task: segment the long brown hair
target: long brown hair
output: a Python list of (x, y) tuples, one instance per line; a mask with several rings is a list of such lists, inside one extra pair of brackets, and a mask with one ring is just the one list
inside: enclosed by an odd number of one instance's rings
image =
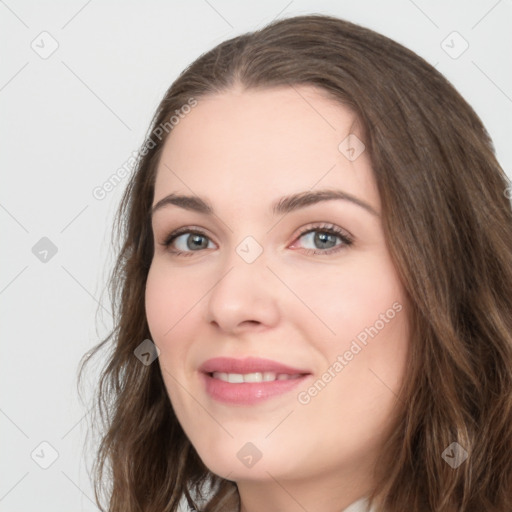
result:
[[(155, 175), (162, 149), (170, 130), (169, 119), (186, 104), (239, 85), (248, 89), (308, 84), (320, 88), (341, 103), (352, 108), (360, 121), (381, 199), (383, 229), (391, 255), (411, 302), (410, 358), (399, 399), (401, 406), (375, 471), (377, 485), (370, 496), (372, 504), (387, 512), (511, 512), (512, 504), (512, 210), (506, 192), (508, 181), (496, 158), (491, 139), (477, 114), (437, 70), (405, 47), (366, 28), (332, 17), (312, 14), (277, 21), (257, 31), (228, 40), (198, 58), (171, 85), (160, 104), (117, 213), (118, 257), (109, 282), (115, 325), (109, 336), (84, 356), (83, 365), (104, 349), (110, 349), (98, 386), (95, 402), (103, 432), (94, 468), (96, 500), (107, 494), (109, 512), (176, 512), (180, 498), (199, 511), (238, 510), (239, 498), (236, 484), (210, 473), (186, 437), (173, 411), (158, 364), (144, 365), (133, 355), (137, 345), (150, 336), (144, 308), (145, 283), (153, 254), (153, 238), (149, 214), (153, 199)], [(444, 455), (456, 441), (469, 456), (458, 468), (447, 463)]]

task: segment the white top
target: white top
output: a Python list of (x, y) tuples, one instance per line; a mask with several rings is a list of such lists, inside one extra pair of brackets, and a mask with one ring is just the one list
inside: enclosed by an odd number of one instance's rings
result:
[(366, 497), (364, 497), (354, 502), (342, 511), (345, 512), (374, 512), (374, 508), (370, 509), (368, 506), (368, 502)]
[[(354, 502), (347, 507), (341, 512), (375, 512), (375, 508), (369, 508), (367, 499), (368, 498), (364, 497)], [(182, 502), (181, 500), (178, 508), (178, 512), (184, 512), (190, 510), (186, 502), (184, 497), (182, 497)]]

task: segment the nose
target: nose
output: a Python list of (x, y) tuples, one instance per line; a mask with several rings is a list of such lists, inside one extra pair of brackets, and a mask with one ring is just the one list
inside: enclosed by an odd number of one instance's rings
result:
[(234, 251), (225, 261), (219, 275), (206, 299), (206, 321), (227, 334), (239, 334), (246, 330), (258, 330), (275, 326), (279, 318), (279, 306), (278, 302), (279, 290), (279, 282), (267, 267), (264, 253), (251, 263), (246, 262)]

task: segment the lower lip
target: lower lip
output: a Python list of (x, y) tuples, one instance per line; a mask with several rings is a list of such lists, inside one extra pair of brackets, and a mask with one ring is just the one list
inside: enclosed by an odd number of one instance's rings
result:
[(205, 383), (207, 393), (216, 400), (226, 403), (241, 405), (253, 405), (269, 399), (275, 396), (289, 392), (307, 379), (310, 375), (304, 375), (301, 377), (292, 379), (250, 383), (231, 383), (216, 379), (209, 374), (201, 373), (202, 377)]

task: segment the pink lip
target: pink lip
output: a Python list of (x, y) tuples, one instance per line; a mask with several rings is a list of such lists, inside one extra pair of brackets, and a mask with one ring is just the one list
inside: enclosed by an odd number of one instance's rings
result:
[(290, 375), (311, 373), (307, 370), (295, 368), (277, 362), (272, 360), (252, 357), (248, 357), (244, 359), (239, 359), (223, 357), (218, 357), (207, 360), (200, 366), (199, 371), (206, 373), (220, 372), (227, 373), (239, 373), (241, 374), (259, 372), (273, 372), (279, 374), (288, 374)]
[[(208, 394), (214, 399), (225, 403), (241, 405), (253, 405), (270, 398), (290, 391), (310, 376), (310, 372), (285, 365), (271, 360), (251, 357), (241, 360), (220, 357), (206, 361), (200, 368), (201, 376)], [(212, 372), (235, 373), (273, 372), (277, 374), (286, 374), (291, 375), (302, 374), (299, 378), (253, 383), (229, 383), (212, 377)]]

